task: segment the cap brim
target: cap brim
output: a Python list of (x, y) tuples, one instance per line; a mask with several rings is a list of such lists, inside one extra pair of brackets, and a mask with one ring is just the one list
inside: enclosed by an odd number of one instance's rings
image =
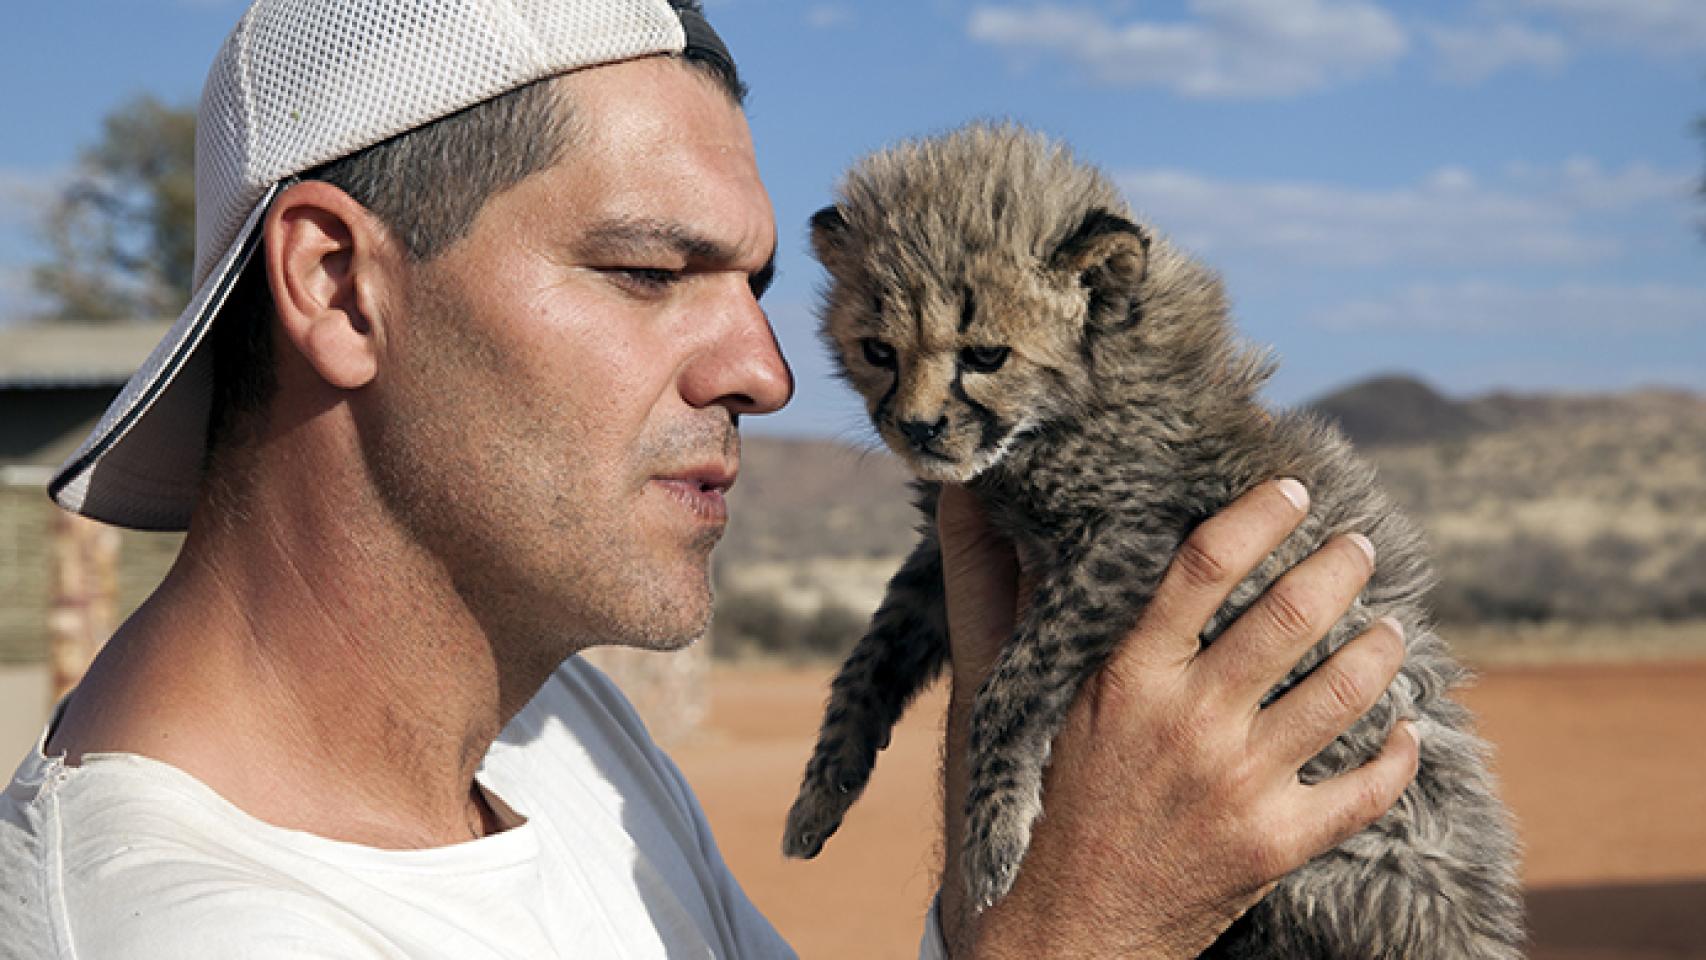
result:
[(280, 186), (274, 183), (254, 207), (234, 241), (200, 285), (186, 308), (106, 411), (93, 432), (50, 480), (49, 493), (61, 507), (100, 521), (140, 530), (182, 530), (187, 528), (200, 487), (212, 385), (212, 358), (202, 346), (207, 332), (260, 242), (260, 222)]

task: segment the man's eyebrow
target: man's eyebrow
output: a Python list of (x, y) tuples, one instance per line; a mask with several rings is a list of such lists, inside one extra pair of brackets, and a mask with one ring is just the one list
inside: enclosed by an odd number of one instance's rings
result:
[[(739, 259), (739, 253), (733, 245), (694, 233), (682, 224), (654, 218), (623, 218), (610, 220), (594, 225), (585, 232), (577, 245), (585, 252), (607, 254), (614, 251), (627, 252), (653, 251), (660, 247), (668, 249), (690, 262), (723, 265), (731, 264)], [(749, 281), (755, 297), (761, 296), (771, 283), (775, 274), (775, 252), (773, 249), (765, 264), (750, 276)]]
[(651, 218), (637, 219), (622, 218), (605, 221), (594, 225), (583, 234), (577, 246), (597, 251), (620, 250), (649, 250), (659, 247), (666, 247), (688, 259), (728, 261), (734, 259), (732, 248), (725, 244), (695, 234), (679, 223)]

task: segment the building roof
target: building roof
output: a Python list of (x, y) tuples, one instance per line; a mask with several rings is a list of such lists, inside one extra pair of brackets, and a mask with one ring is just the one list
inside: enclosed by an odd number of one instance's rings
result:
[(0, 389), (39, 389), (122, 385), (144, 360), (169, 327), (167, 322), (96, 324), (29, 324), (0, 327)]

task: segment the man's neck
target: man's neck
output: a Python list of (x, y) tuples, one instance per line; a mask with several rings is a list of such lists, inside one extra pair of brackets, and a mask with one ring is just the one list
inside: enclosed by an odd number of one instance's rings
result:
[(293, 504), (291, 513), (249, 505), (241, 523), (217, 521), (194, 527), (178, 563), (161, 587), (114, 637), (71, 700), (49, 747), (76, 762), (91, 752), (133, 752), (178, 766), (260, 820), (340, 840), (390, 848), (417, 848), (459, 841), (492, 829), (494, 822), (473, 781), (473, 773), (503, 725), (546, 678), (501, 676), (494, 641), (457, 596), (443, 571), (372, 511), (353, 510), (373, 522), (353, 531), (342, 509), (317, 519), (314, 505)]

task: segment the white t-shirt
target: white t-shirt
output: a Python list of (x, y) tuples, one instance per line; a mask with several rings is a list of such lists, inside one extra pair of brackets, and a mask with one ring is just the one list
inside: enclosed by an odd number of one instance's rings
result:
[[(461, 960), (564, 958), (766, 958), (795, 956), (730, 876), (690, 788), (672, 762), (654, 745), (630, 705), (602, 673), (572, 657), (503, 731), (478, 772), (479, 783), (527, 821), (493, 836), (435, 849), (394, 851), (340, 842), (263, 823), (237, 809), (196, 779), (168, 764), (129, 754), (91, 754), (77, 768), (33, 750), (0, 798), (0, 959), (169, 960), (440, 957)], [(943, 957), (933, 910), (922, 939), (921, 958)]]

